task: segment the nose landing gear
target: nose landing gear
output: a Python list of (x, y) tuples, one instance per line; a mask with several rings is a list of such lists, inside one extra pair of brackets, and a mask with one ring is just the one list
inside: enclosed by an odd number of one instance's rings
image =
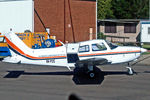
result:
[(134, 71), (131, 67), (127, 67), (126, 66), (128, 75), (134, 75)]
[(128, 64), (128, 66), (127, 68), (126, 66), (128, 75), (132, 75), (137, 74), (131, 67), (129, 62)]

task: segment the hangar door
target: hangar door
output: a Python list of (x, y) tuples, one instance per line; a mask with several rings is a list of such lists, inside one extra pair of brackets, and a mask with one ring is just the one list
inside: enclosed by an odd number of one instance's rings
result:
[(33, 17), (34, 11), (34, 1), (32, 0), (0, 0), (0, 33), (5, 33), (10, 31), (10, 28), (12, 28), (13, 32), (24, 32), (25, 30), (29, 30), (33, 32), (34, 30), (34, 15)]

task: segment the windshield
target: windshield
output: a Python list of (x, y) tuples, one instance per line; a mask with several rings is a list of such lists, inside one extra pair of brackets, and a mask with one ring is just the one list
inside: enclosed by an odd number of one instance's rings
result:
[(110, 42), (106, 40), (106, 42), (111, 49), (114, 49), (118, 47), (117, 45)]

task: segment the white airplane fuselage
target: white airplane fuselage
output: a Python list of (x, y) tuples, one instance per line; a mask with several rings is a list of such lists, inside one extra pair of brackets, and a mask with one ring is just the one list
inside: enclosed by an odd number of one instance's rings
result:
[(80, 60), (84, 60), (94, 58), (102, 58), (107, 59), (109, 64), (113, 64), (129, 62), (135, 60), (140, 57), (141, 53), (146, 52), (146, 50), (142, 48), (138, 47), (124, 46), (118, 46), (104, 40), (93, 40), (76, 43), (70, 43), (59, 47), (49, 48), (36, 49), (32, 49), (27, 46), (20, 40), (18, 36), (11, 32), (6, 34), (5, 37), (6, 40), (10, 49), (11, 53), (12, 56), (8, 57), (7, 57), (2, 61), (6, 62), (15, 63), (33, 64), (40, 65), (44, 65), (68, 67), (75, 67), (76, 59), (74, 55), (76, 53), (79, 59)]

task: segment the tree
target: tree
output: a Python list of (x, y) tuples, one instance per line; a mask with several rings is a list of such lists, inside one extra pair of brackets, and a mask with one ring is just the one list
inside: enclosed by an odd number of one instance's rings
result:
[(112, 6), (111, 3), (112, 0), (98, 0), (97, 3), (98, 8), (97, 11), (98, 17), (97, 15), (98, 19), (104, 19), (110, 17), (110, 18), (114, 18), (113, 11), (111, 9)]
[(98, 33), (97, 34), (97, 38), (100, 39), (106, 39), (106, 35), (105, 37), (104, 33), (100, 32)]
[(112, 3), (112, 8), (114, 15), (117, 19), (147, 19), (149, 14), (149, 0), (112, 0), (111, 5)]
[(112, 0), (112, 9), (114, 13), (114, 16), (118, 19), (122, 19), (126, 18), (126, 19), (131, 17), (131, 15), (129, 13), (129, 2), (125, 0)]
[[(134, 0), (129, 4), (132, 6), (131, 10), (132, 13), (133, 11), (132, 15), (134, 18), (141, 19), (148, 19), (149, 15), (149, 0)], [(132, 4), (133, 4), (134, 5), (132, 5)]]

